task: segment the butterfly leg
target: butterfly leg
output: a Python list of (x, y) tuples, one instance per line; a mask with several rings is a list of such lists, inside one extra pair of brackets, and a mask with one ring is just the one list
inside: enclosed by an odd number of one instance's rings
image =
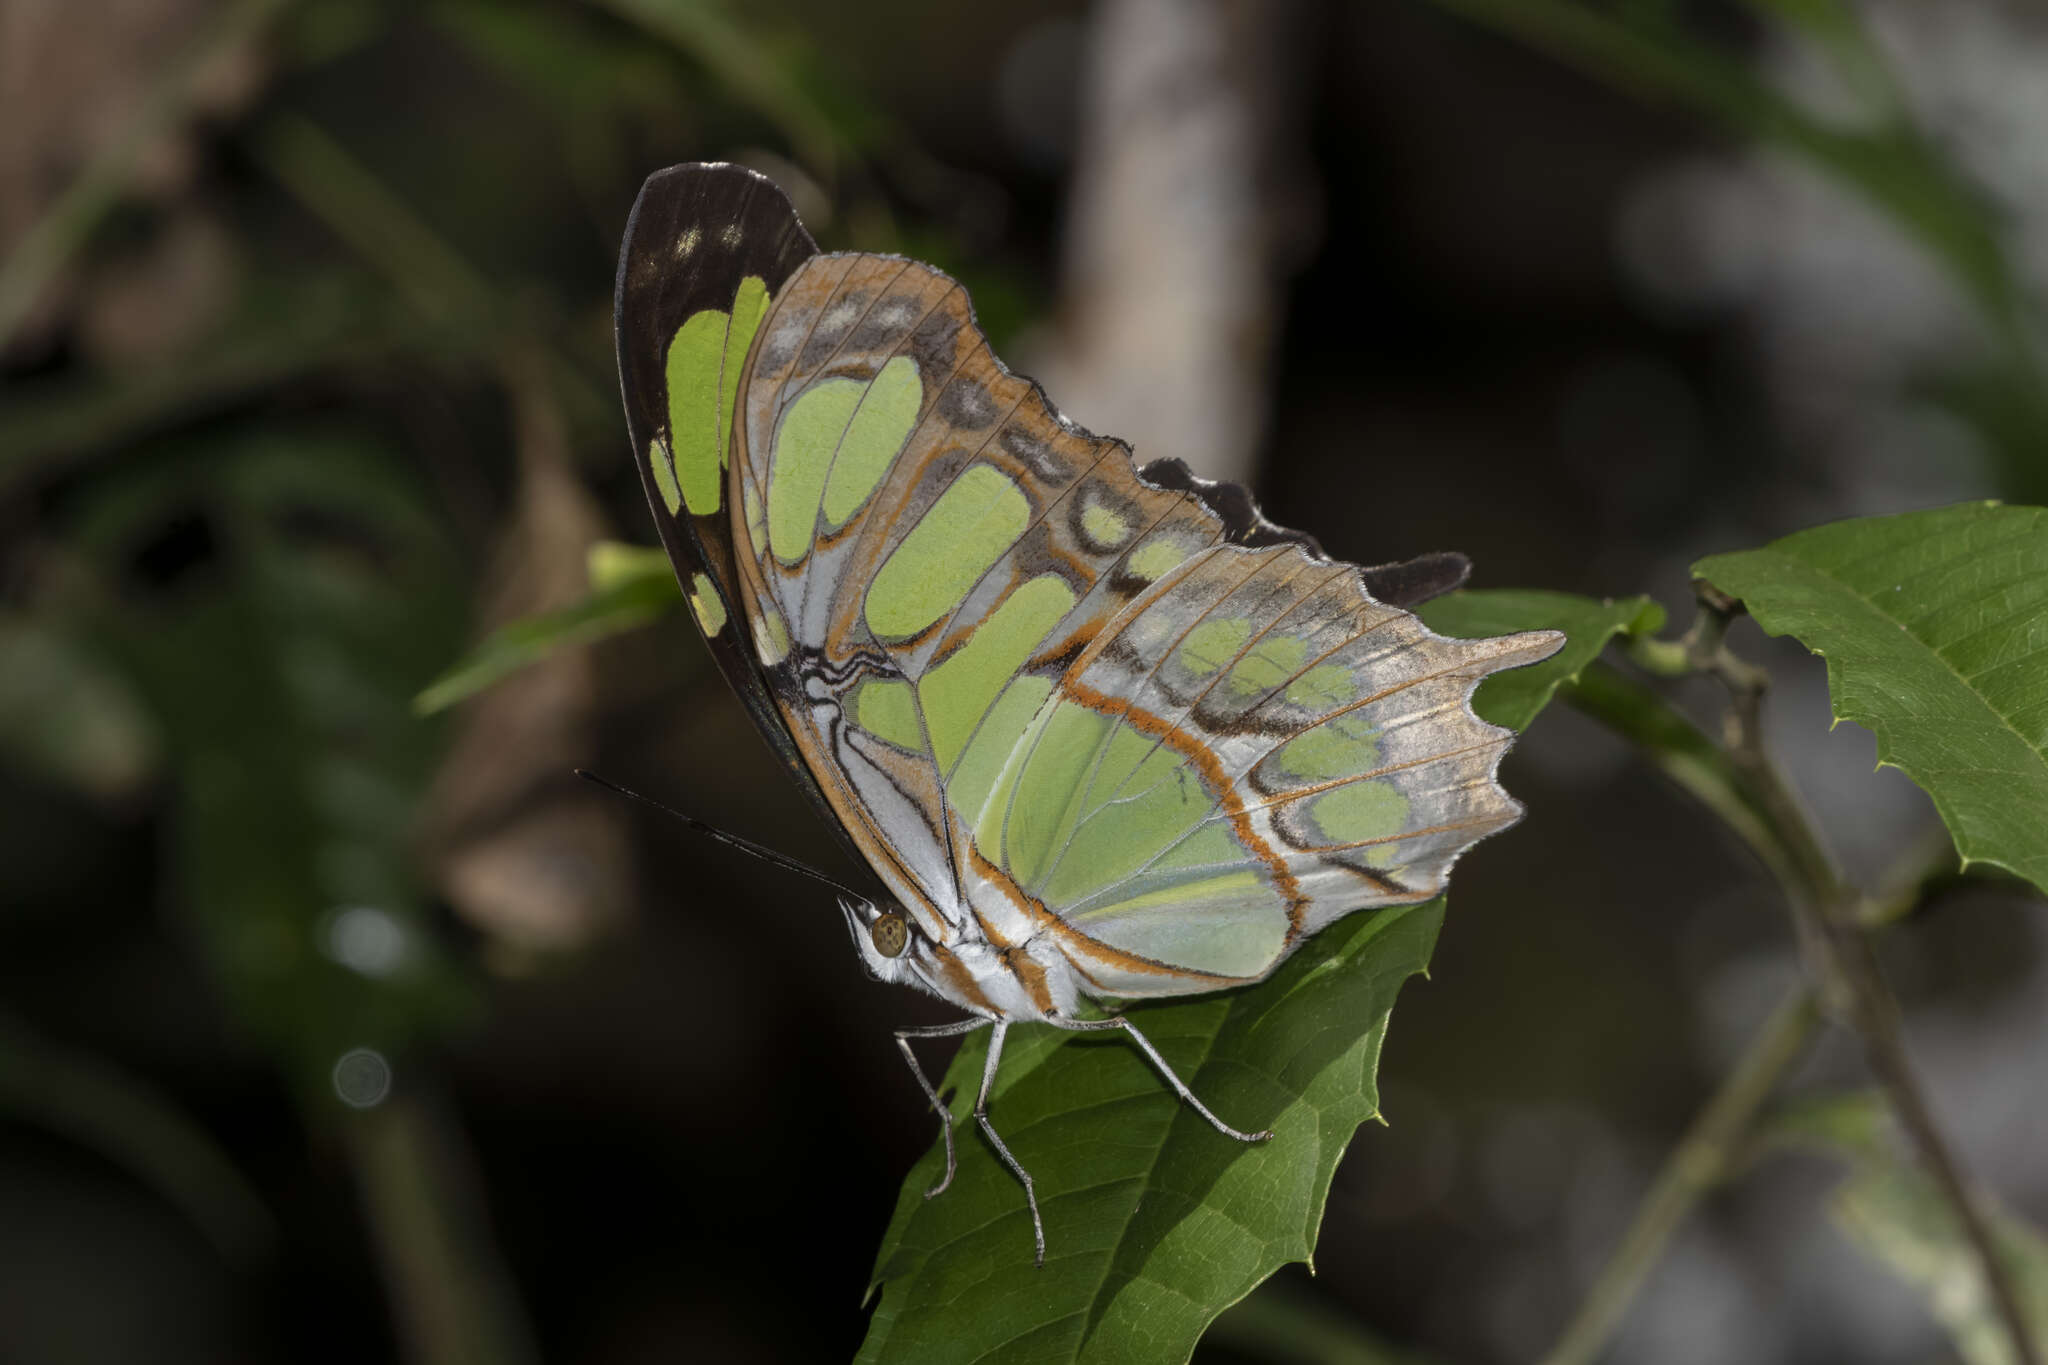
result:
[(1126, 1032), (1182, 1100), (1209, 1122), (1220, 1133), (1242, 1142), (1258, 1142), (1270, 1139), (1274, 1135), (1271, 1130), (1249, 1133), (1242, 1132), (1225, 1123), (1204, 1105), (1178, 1076), (1150, 1041), (1123, 1016), (1097, 1020), (1083, 1020), (1048, 1016), (1046, 1022), (1070, 1031), (1095, 1031), (1118, 1028)]
[(986, 1018), (970, 1018), (952, 1024), (936, 1026), (906, 1028), (895, 1031), (896, 1043), (918, 1084), (938, 1116), (946, 1154), (945, 1174), (939, 1183), (925, 1192), (927, 1199), (935, 1197), (949, 1187), (956, 1170), (955, 1149), (949, 1110), (927, 1078), (908, 1040), (956, 1036), (971, 1032), (990, 1023)]
[(1024, 1187), (1033, 1224), (1035, 1247), (1035, 1265), (1042, 1270), (1045, 1256), (1045, 1241), (1042, 1220), (1037, 1202), (1032, 1178), (1011, 1153), (994, 1128), (987, 1115), (987, 1108), (1008, 1026), (1008, 1020), (996, 1020), (993, 1026), (983, 1077), (974, 1112), (979, 1125), (1003, 1161)]

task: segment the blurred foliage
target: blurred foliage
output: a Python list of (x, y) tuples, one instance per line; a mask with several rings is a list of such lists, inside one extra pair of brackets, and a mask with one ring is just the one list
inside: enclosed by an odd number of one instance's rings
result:
[(2017, 501), (2048, 502), (2048, 364), (2040, 345), (2048, 301), (2031, 295), (2015, 262), (2012, 234), (2028, 225), (2003, 221), (1991, 199), (1928, 134), (1891, 57), (1852, 0), (1739, 0), (1739, 6), (1836, 74), (1847, 104), (1825, 109), (1805, 105), (1758, 67), (1753, 42), (1730, 43), (1739, 26), (1704, 24), (1693, 7), (1656, 3), (1600, 4), (1587, 0), (1432, 0), (1446, 9), (1515, 39), (1654, 105), (1674, 106), (1710, 119), (1747, 142), (1779, 153), (1850, 191), (1936, 263), (1983, 322), (1987, 345), (1980, 353), (1951, 356), (1920, 380), (1927, 394), (1971, 426), (2002, 466), (2008, 491)]
[(510, 623), (487, 636), (471, 653), (417, 694), (413, 706), (423, 715), (440, 711), (558, 650), (588, 644), (638, 628), (664, 616), (679, 612), (684, 599), (664, 551), (602, 541), (590, 548), (588, 572), (592, 590), (587, 598), (569, 607)]
[[(1859, 1091), (1814, 1096), (1785, 1106), (1771, 1116), (1758, 1135), (1769, 1145), (1814, 1150), (1846, 1163), (1849, 1174), (1835, 1190), (1830, 1206), (1838, 1226), (1864, 1251), (1923, 1294), (1931, 1311), (1947, 1330), (1966, 1365), (2011, 1365), (2017, 1359), (1953, 1212), (1933, 1181), (1904, 1153), (1881, 1094)], [(1991, 1210), (1995, 1234), (2040, 1349), (2048, 1347), (2048, 1237), (2006, 1211)]]
[[(423, 894), (410, 852), (413, 813), (435, 757), (434, 732), (415, 721), (406, 702), (464, 619), (462, 568), (428, 510), (417, 483), (376, 439), (341, 429), (274, 427), (161, 452), (149, 468), (93, 481), (79, 490), (68, 545), (83, 581), (70, 591), (95, 641), (123, 670), (156, 723), (178, 791), (173, 837), (185, 902), (226, 995), (313, 1101), (333, 1095), (330, 1073), (344, 1053), (365, 1046), (394, 1056), (471, 1008), (471, 989), (422, 929)], [(349, 944), (371, 922), (391, 941), (366, 957)]]

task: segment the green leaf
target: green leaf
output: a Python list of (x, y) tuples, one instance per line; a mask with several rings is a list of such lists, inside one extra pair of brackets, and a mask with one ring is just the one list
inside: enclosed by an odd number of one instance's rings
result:
[(1022, 1190), (978, 1136), (969, 1113), (985, 1056), (986, 1035), (971, 1035), (948, 1069), (961, 1161), (953, 1187), (935, 1200), (923, 1196), (944, 1169), (936, 1144), (906, 1180), (874, 1272), (883, 1292), (860, 1360), (1184, 1362), (1207, 1324), (1285, 1262), (1311, 1259), (1333, 1170), (1359, 1124), (1378, 1113), (1375, 1071), (1391, 1005), (1403, 980), (1425, 968), (1444, 913), (1440, 899), (1343, 919), (1308, 943), (1271, 978), (1254, 987), (1129, 1012), (1190, 1086), (1227, 1122), (1276, 1131), (1264, 1144), (1243, 1145), (1221, 1135), (1180, 1102), (1121, 1035), (1078, 1037), (1046, 1027), (1020, 1027), (1009, 1040), (990, 1110), (994, 1123), (1037, 1183), (1046, 1225), (1046, 1266), (1034, 1270), (1031, 1228)]
[(1418, 613), (1432, 629), (1449, 636), (1469, 638), (1540, 629), (1562, 630), (1569, 638), (1564, 648), (1542, 663), (1497, 674), (1484, 681), (1475, 697), (1474, 708), (1483, 719), (1518, 730), (1525, 729), (1563, 683), (1577, 679), (1615, 636), (1651, 635), (1665, 623), (1664, 608), (1645, 596), (1599, 601), (1564, 593), (1530, 590), (1466, 590), (1423, 604)]
[(589, 560), (593, 594), (575, 605), (515, 621), (493, 632), (465, 658), (418, 693), (412, 705), (421, 716), (437, 712), (562, 649), (587, 644), (637, 628), (679, 608), (683, 597), (665, 555), (659, 550), (602, 542), (591, 549)]
[(1876, 734), (1880, 763), (1898, 767), (1930, 793), (1964, 861), (1994, 864), (2048, 888), (2048, 688), (2048, 511), (1984, 502), (1897, 516), (1839, 522), (1796, 534), (1761, 549), (1712, 557), (1694, 566), (1695, 574), (1743, 601), (1768, 634), (1793, 636), (1826, 659), (1835, 717), (1864, 725)]

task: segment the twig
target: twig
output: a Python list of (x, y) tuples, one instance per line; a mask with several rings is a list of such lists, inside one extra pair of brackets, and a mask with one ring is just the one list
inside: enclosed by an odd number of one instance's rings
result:
[(1838, 878), (1795, 795), (1772, 763), (1763, 744), (1760, 721), (1767, 674), (1732, 655), (1723, 641), (1728, 624), (1742, 611), (1741, 604), (1706, 583), (1695, 584), (1701, 611), (1685, 643), (1697, 667), (1720, 678), (1731, 695), (1726, 729), (1729, 753), (1773, 812), (1780, 832), (1800, 856), (1809, 893), (1790, 897), (1796, 925), (1820, 967), (1825, 994), (1858, 1035), (1871, 1068), (1931, 1176), (1953, 1206), (1975, 1254), (2020, 1365), (2040, 1365), (2040, 1356), (1985, 1212), (1939, 1126), (1906, 1052), (1897, 1007), (1858, 919), (1863, 898)]
[(1596, 1358), (1650, 1271), (1657, 1265), (1669, 1240), (1705, 1193), (1721, 1180), (1734, 1162), (1755, 1115), (1785, 1075), (1804, 1054), (1822, 1019), (1813, 989), (1803, 986), (1781, 1003), (1666, 1160), (1622, 1238), (1543, 1365), (1585, 1365)]

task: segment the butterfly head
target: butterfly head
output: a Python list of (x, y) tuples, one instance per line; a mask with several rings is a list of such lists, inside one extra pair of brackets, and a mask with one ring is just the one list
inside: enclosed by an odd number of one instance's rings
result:
[(918, 931), (899, 907), (862, 899), (842, 897), (839, 902), (857, 951), (868, 974), (876, 980), (895, 982), (907, 980), (911, 970), (911, 948)]

